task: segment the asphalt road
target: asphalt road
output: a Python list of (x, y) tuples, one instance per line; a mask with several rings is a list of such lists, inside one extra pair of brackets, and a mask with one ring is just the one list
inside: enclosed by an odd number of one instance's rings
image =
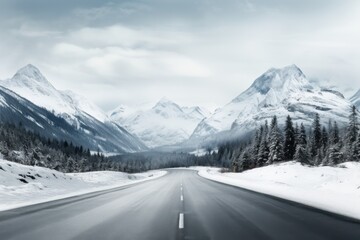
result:
[(48, 240), (67, 239), (101, 240), (112, 239), (123, 240), (202, 239), (218, 239), (222, 240), (233, 239), (239, 240), (264, 239), (299, 239), (303, 240), (320, 239), (360, 239), (360, 226), (359, 222), (298, 204), (242, 189), (215, 182), (199, 177), (195, 171), (185, 170), (169, 170), (168, 174), (161, 178), (124, 187), (114, 189), (17, 209), (4, 212), (0, 212), (0, 239)]

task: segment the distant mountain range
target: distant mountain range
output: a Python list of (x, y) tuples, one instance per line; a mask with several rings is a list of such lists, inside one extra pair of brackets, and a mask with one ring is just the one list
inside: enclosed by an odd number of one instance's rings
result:
[(329, 119), (337, 121), (340, 125), (346, 123), (352, 104), (360, 108), (360, 89), (351, 99), (346, 99), (340, 92), (320, 87), (315, 82), (310, 82), (303, 72), (295, 65), (288, 66), (280, 69), (270, 69), (256, 79), (250, 87), (227, 104), (212, 113), (198, 106), (184, 107), (164, 97), (154, 105), (138, 108), (131, 108), (121, 105), (107, 114), (94, 104), (82, 97), (70, 91), (59, 91), (47, 80), (35, 66), (27, 65), (19, 70), (12, 78), (0, 82), (0, 121), (7, 122), (22, 123), (24, 127), (50, 138), (66, 139), (94, 150), (119, 153), (142, 151), (152, 148), (171, 145), (176, 146), (190, 146), (194, 148), (200, 145), (205, 145), (211, 141), (219, 141), (244, 135), (252, 131), (266, 120), (270, 121), (273, 115), (277, 115), (280, 123), (284, 122), (287, 115), (291, 116), (296, 123), (303, 123), (309, 126), (314, 118), (315, 112), (319, 114), (323, 123), (327, 123)]
[(129, 132), (133, 133), (137, 136), (149, 147), (157, 147), (167, 145), (179, 144), (188, 139), (199, 122), (211, 114), (208, 111), (199, 107), (182, 107), (170, 100), (165, 98), (163, 98), (149, 109), (140, 110), (133, 112), (128, 110), (128, 108), (121, 106), (110, 112), (109, 117), (114, 121), (125, 127)]

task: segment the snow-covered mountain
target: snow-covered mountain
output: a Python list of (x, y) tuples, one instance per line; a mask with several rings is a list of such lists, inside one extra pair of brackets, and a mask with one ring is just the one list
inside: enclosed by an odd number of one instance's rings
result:
[(102, 111), (93, 104), (71, 92), (63, 92), (56, 90), (34, 66), (28, 65), (17, 72), (13, 78), (0, 82), (5, 87), (0, 87), (0, 122), (6, 122), (21, 123), (28, 129), (39, 133), (45, 137), (54, 138), (71, 141), (75, 144), (82, 145), (95, 151), (98, 149), (105, 152), (132, 152), (145, 150), (148, 148), (136, 137), (135, 137), (118, 124), (110, 121)]
[(351, 103), (355, 106), (360, 110), (360, 88), (350, 99)]
[(263, 123), (266, 119), (270, 121), (273, 116), (277, 115), (279, 119), (279, 124), (285, 122), (285, 118), (288, 114), (298, 123), (302, 122), (307, 125), (310, 125), (314, 117), (315, 113), (318, 113), (324, 123), (329, 121), (329, 119), (338, 121), (340, 123), (347, 122), (347, 116), (349, 115), (350, 103), (342, 94), (336, 91), (328, 89), (323, 89), (315, 84), (310, 82), (300, 69), (296, 65), (292, 65), (279, 69), (270, 69), (254, 81), (254, 82), (249, 88), (223, 107), (216, 110), (214, 114), (200, 122), (192, 134), (191, 139), (200, 139), (209, 138), (212, 134), (212, 139), (229, 134), (234, 135), (243, 134), (254, 130), (256, 126)]
[(155, 147), (175, 144), (180, 143), (189, 138), (197, 125), (200, 121), (209, 115), (209, 112), (199, 107), (181, 107), (175, 103), (163, 97), (160, 101), (155, 104), (151, 109), (141, 110), (134, 112), (132, 112), (123, 106), (117, 108), (109, 114), (110, 118), (126, 128), (130, 132), (138, 136), (148, 147)]
[(75, 116), (81, 113), (85, 113), (92, 116), (103, 123), (106, 119), (106, 114), (98, 107), (83, 97), (76, 94), (70, 91), (59, 91), (49, 82), (35, 66), (30, 64), (17, 71), (17, 73), (10, 79), (0, 82), (1, 85), (13, 91), (19, 95), (27, 99), (37, 105), (43, 107), (57, 115), (61, 115), (69, 120), (74, 120)]

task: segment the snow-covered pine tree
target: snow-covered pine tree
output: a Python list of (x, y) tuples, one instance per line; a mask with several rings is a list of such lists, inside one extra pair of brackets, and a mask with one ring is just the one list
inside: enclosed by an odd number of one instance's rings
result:
[(269, 130), (267, 120), (265, 120), (265, 122), (263, 126), (263, 131), (260, 144), (259, 150), (258, 152), (256, 165), (259, 167), (263, 166), (267, 162), (269, 153), (268, 140), (268, 134)]
[(308, 153), (306, 149), (306, 145), (300, 144), (299, 143), (296, 147), (296, 151), (294, 157), (294, 159), (302, 164), (309, 164), (309, 157)]
[(297, 162), (299, 162), (303, 164), (309, 164), (309, 157), (307, 149), (306, 150), (307, 144), (307, 140), (306, 131), (304, 126), (301, 122), (300, 130), (298, 136), (298, 141), (296, 146), (296, 150), (294, 158)]
[(333, 166), (342, 162), (343, 160), (343, 154), (340, 149), (341, 149), (340, 144), (338, 143), (330, 147), (329, 151), (328, 164), (328, 165)]
[(350, 146), (356, 141), (359, 129), (358, 122), (358, 115), (357, 110), (355, 106), (352, 106), (351, 110), (351, 114), (349, 116), (349, 124), (347, 129), (346, 140), (346, 144), (348, 144)]
[(333, 133), (330, 136), (330, 144), (335, 145), (333, 144), (338, 144), (340, 140), (339, 131), (338, 126), (336, 120), (333, 125), (331, 133)]
[(277, 122), (277, 118), (278, 117), (274, 116), (271, 123), (269, 137), (269, 157), (267, 163), (267, 164), (271, 164), (275, 162), (283, 161), (284, 160), (283, 151), (283, 146), (282, 135)]
[(262, 126), (256, 131), (255, 136), (253, 142), (252, 150), (251, 151), (251, 155), (253, 162), (257, 162), (258, 159), (257, 159), (260, 147), (260, 145), (263, 133), (263, 126)]
[(295, 149), (296, 147), (296, 146), (298, 143), (300, 131), (298, 123), (297, 124), (296, 122), (294, 131), (295, 139)]
[(314, 157), (316, 156), (318, 151), (321, 147), (321, 129), (320, 118), (318, 113), (316, 113), (315, 116), (315, 118), (312, 125), (312, 132), (311, 147), (311, 151), (312, 157)]
[(356, 157), (352, 154), (355, 154), (353, 150), (354, 144), (356, 142), (358, 134), (359, 129), (358, 122), (358, 117), (357, 110), (355, 106), (352, 106), (351, 110), (351, 114), (349, 116), (349, 124), (346, 133), (344, 144), (345, 144), (344, 149), (344, 151), (346, 155), (346, 160), (349, 161), (353, 161), (354, 157)]
[(322, 130), (322, 140), (321, 138), (322, 142), (322, 146), (324, 153), (325, 153), (328, 146), (329, 136), (328, 138), (328, 133), (325, 127), (323, 127)]
[(330, 140), (329, 133), (324, 126), (322, 129), (322, 159), (323, 157), (321, 164), (326, 165), (328, 161), (329, 151)]
[(296, 148), (295, 141), (295, 131), (294, 129), (292, 120), (290, 116), (288, 115), (286, 119), (286, 121), (284, 131), (284, 155), (284, 159), (287, 160), (292, 160), (294, 156)]
[(252, 160), (250, 155), (250, 151), (247, 147), (243, 152), (240, 157), (239, 163), (239, 167), (238, 170), (240, 171), (244, 171), (249, 169), (252, 168)]
[(302, 122), (301, 125), (299, 135), (299, 139), (298, 144), (300, 144), (306, 146), (307, 144), (307, 139), (305, 127)]
[(314, 164), (314, 165), (318, 166), (323, 163), (323, 151), (321, 146), (320, 150), (319, 148), (315, 157)]
[(352, 161), (358, 161), (359, 163), (360, 159), (360, 133), (359, 131), (357, 138), (357, 139), (353, 145), (352, 151), (353, 159)]
[(265, 139), (268, 140), (269, 130), (268, 122), (266, 119), (264, 125), (263, 130), (264, 128), (263, 134), (263, 138), (267, 138)]
[(238, 159), (234, 159), (232, 162), (232, 164), (231, 168), (232, 166), (232, 171), (235, 172), (239, 172), (240, 168), (239, 170), (240, 164), (240, 158), (236, 158)]
[(269, 156), (269, 148), (267, 138), (264, 136), (261, 141), (258, 155), (258, 159), (257, 164), (259, 167), (265, 165), (265, 164), (268, 160)]

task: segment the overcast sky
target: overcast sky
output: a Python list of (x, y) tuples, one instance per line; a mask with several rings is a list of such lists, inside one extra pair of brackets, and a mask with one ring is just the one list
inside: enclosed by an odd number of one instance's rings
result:
[(211, 109), (224, 105), (248, 87), (255, 78), (271, 67), (281, 67), (292, 64), (298, 65), (309, 78), (318, 80), (325, 85), (338, 85), (348, 96), (360, 87), (360, 1), (332, 0), (305, 0), (301, 1), (275, 0), (138, 0), (121, 1), (88, 0), (0, 0), (0, 79), (9, 78), (21, 67), (29, 63), (37, 66), (53, 85), (60, 89), (69, 89), (90, 99), (107, 111), (121, 104), (134, 105), (149, 101), (153, 102), (165, 96), (182, 105), (200, 105)]

